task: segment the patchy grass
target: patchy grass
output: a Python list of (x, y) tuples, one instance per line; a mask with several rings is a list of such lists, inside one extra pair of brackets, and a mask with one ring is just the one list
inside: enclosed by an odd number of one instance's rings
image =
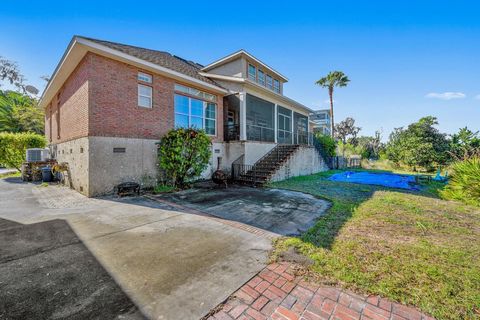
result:
[(421, 192), (411, 192), (374, 186), (328, 181), (327, 177), (336, 171), (295, 178), (271, 184), (273, 187), (305, 192), (332, 201), (332, 208), (307, 232), (299, 238), (285, 238), (276, 242), (275, 256), (293, 247), (301, 253), (313, 260), (312, 271), (328, 283), (338, 283), (344, 287), (370, 294), (377, 294), (408, 305), (413, 305), (439, 319), (469, 319), (480, 318), (480, 213), (478, 209), (467, 205), (438, 199), (438, 191), (444, 185), (436, 183), (427, 184)]
[(156, 186), (155, 186), (152, 191), (154, 194), (167, 193), (175, 191), (175, 188), (173, 186), (160, 184)]
[(21, 172), (20, 172), (16, 171), (18, 172), (13, 172), (12, 174), (12, 172), (0, 174), (0, 179), (4, 179), (8, 178), (19, 177), (21, 176)]

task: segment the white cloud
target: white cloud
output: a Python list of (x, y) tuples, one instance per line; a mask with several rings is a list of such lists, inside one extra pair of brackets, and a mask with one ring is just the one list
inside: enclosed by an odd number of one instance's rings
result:
[(462, 99), (466, 97), (466, 96), (464, 93), (460, 92), (453, 92), (433, 93), (433, 92), (426, 95), (424, 96), (427, 98), (431, 98), (445, 100), (458, 99)]

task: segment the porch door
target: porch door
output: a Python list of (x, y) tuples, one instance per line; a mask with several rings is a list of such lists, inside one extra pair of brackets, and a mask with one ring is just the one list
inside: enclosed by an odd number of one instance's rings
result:
[(277, 142), (280, 144), (291, 144), (292, 142), (292, 130), (291, 126), (292, 120), (291, 121), (292, 114), (291, 110), (289, 110), (280, 106), (279, 105), (277, 110), (278, 114), (278, 125)]

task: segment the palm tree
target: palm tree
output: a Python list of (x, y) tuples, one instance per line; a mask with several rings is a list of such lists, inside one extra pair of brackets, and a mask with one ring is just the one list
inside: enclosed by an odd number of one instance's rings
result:
[(348, 77), (341, 71), (331, 71), (324, 77), (315, 82), (316, 84), (324, 88), (328, 88), (330, 101), (330, 113), (331, 119), (330, 124), (331, 132), (331, 136), (334, 137), (334, 125), (333, 102), (333, 97), (334, 87), (346, 87), (349, 81)]

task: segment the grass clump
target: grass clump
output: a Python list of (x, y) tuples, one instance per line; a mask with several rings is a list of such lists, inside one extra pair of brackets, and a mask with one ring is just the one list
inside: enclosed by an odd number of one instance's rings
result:
[(454, 200), (458, 200), (471, 205), (480, 206), (480, 157), (472, 157), (472, 158), (457, 162), (454, 163), (451, 167), (451, 174), (448, 185), (445, 188), (441, 193), (444, 198)]
[(334, 283), (368, 294), (377, 294), (408, 305), (413, 305), (439, 319), (472, 319), (480, 317), (480, 212), (474, 207), (456, 202), (443, 201), (436, 196), (439, 186), (435, 184), (429, 185), (419, 192), (392, 189), (376, 186), (337, 182), (326, 179), (333, 171), (294, 179), (273, 183), (271, 186), (309, 193), (332, 202), (331, 208), (312, 228), (300, 237), (285, 238), (276, 242), (275, 254), (279, 255), (292, 248), (314, 261), (311, 270), (327, 283)]
[(1, 174), (0, 175), (0, 179), (4, 179), (9, 178), (19, 177), (21, 176), (21, 172), (17, 171), (15, 172), (9, 172)]
[(154, 187), (152, 192), (155, 194), (166, 193), (172, 192), (176, 190), (175, 187), (169, 185), (163, 184), (159, 184)]

